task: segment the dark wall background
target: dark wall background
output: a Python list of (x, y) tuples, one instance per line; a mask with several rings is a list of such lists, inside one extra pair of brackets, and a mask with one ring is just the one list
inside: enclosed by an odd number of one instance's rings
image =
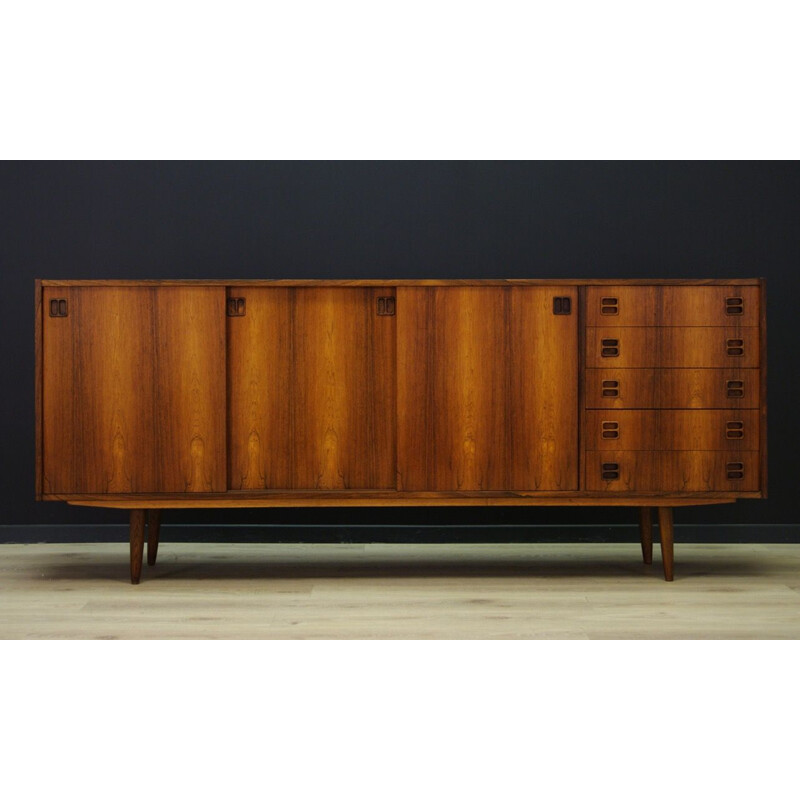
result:
[[(766, 277), (768, 282), (770, 499), (679, 511), (678, 522), (727, 526), (742, 524), (756, 538), (755, 524), (790, 525), (797, 523), (800, 440), (798, 330), (800, 311), (800, 168), (796, 163), (502, 162), (256, 163), (35, 163), (0, 164), (0, 244), (2, 344), (0, 511), (0, 538), (19, 540), (19, 526), (69, 525), (77, 538), (83, 525), (124, 522), (124, 512), (34, 502), (33, 278), (291, 278)], [(408, 525), (410, 537), (427, 525), (477, 526), (491, 539), (537, 537), (527, 525), (631, 522), (631, 511), (616, 509), (506, 509), (324, 509), (170, 512), (168, 522), (272, 524), (263, 538), (308, 538), (311, 528), (288, 528), (284, 525), (318, 525), (326, 538), (338, 536), (330, 525)], [(432, 527), (429, 537), (452, 536), (454, 532)], [(364, 535), (380, 539), (383, 528), (369, 527)], [(353, 529), (341, 529), (341, 538), (353, 539)], [(220, 526), (212, 536), (230, 538)]]

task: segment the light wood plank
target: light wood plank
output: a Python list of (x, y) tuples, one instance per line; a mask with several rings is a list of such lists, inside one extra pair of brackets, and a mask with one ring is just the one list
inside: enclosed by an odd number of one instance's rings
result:
[(659, 564), (642, 565), (635, 532), (629, 544), (556, 544), (314, 545), (178, 544), (162, 541), (158, 563), (138, 587), (130, 587), (126, 544), (0, 545), (0, 639), (249, 639), (317, 638), (370, 639), (795, 639), (800, 638), (800, 545), (680, 545), (680, 569), (673, 584), (664, 582)]

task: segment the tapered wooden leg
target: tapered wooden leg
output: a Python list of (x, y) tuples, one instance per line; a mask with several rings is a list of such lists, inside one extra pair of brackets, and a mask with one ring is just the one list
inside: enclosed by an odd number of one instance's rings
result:
[(130, 561), (131, 581), (134, 585), (139, 583), (141, 574), (143, 557), (146, 510), (135, 509), (130, 511)]
[(665, 581), (673, 581), (673, 511), (672, 507), (658, 507), (659, 530)]
[(652, 534), (653, 528), (652, 511), (652, 507), (639, 507), (639, 526), (643, 559), (645, 564), (652, 564)]
[(160, 510), (152, 509), (148, 513), (148, 529), (147, 552), (147, 562), (150, 566), (155, 565), (159, 541), (160, 525), (160, 518), (161, 514)]

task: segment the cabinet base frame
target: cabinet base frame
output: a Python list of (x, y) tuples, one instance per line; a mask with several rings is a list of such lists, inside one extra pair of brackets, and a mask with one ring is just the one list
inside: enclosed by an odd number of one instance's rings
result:
[[(159, 540), (161, 511), (157, 509), (130, 508), (130, 572), (132, 585), (140, 584), (145, 537), (145, 528), (147, 528), (147, 561), (150, 566), (155, 564)], [(673, 532), (674, 528), (673, 519), (674, 507), (670, 505), (648, 506), (639, 506), (639, 526), (644, 564), (652, 564), (652, 534), (653, 528), (652, 513), (655, 507), (658, 514), (659, 532), (665, 581), (672, 582), (674, 578)]]
[(732, 503), (739, 499), (755, 499), (761, 497), (761, 493), (717, 493), (656, 495), (568, 493), (556, 495), (544, 495), (540, 493), (503, 492), (447, 493), (416, 493), (343, 491), (309, 492), (282, 492), (253, 494), (232, 492), (225, 494), (209, 495), (128, 494), (124, 495), (44, 495), (43, 500), (61, 501), (80, 506), (125, 509), (146, 509), (310, 507), (469, 506), (591, 506), (643, 507), (714, 505)]

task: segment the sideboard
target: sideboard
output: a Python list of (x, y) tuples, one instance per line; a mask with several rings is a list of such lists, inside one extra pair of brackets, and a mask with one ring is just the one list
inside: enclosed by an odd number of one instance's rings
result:
[(656, 511), (665, 579), (673, 580), (673, 507), (767, 497), (765, 285), (763, 280), (530, 280), (81, 280), (36, 281), (36, 499), (129, 510), (131, 581), (140, 581), (145, 538), (149, 565), (156, 562), (161, 510), (187, 507), (573, 505), (637, 507), (643, 559), (650, 564)]

